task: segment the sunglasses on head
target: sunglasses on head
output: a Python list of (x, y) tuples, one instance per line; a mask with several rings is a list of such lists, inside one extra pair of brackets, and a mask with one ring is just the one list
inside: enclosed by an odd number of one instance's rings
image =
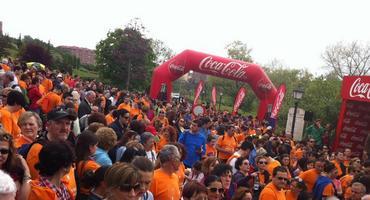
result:
[(224, 189), (222, 188), (207, 188), (213, 193), (214, 193), (218, 191), (220, 193), (224, 193)]
[(9, 154), (10, 150), (8, 149), (0, 149), (0, 153), (3, 155)]
[(136, 193), (137, 192), (141, 189), (141, 185), (138, 183), (134, 185), (128, 184), (123, 184), (118, 188), (123, 192), (131, 192), (133, 189)]

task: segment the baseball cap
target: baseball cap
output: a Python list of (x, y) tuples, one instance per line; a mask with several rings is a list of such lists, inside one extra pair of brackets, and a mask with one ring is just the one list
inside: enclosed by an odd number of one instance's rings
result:
[(47, 114), (47, 120), (57, 120), (65, 118), (69, 118), (68, 119), (73, 121), (76, 120), (77, 116), (72, 112), (68, 110), (70, 109), (57, 108), (55, 109), (54, 109)]

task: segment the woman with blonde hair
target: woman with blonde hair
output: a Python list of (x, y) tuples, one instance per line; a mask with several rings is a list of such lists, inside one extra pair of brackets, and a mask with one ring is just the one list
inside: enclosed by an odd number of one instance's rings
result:
[(139, 171), (131, 164), (123, 163), (116, 163), (110, 167), (105, 173), (104, 180), (107, 186), (107, 200), (137, 200), (140, 198), (141, 186), (139, 183), (140, 179)]
[(14, 140), (14, 145), (16, 148), (20, 148), (21, 146), (26, 144), (30, 144), (35, 141), (38, 135), (38, 132), (41, 130), (42, 126), (42, 121), (38, 114), (34, 112), (29, 111), (25, 111), (27, 112), (22, 113), (19, 118), (17, 123), (21, 130), (21, 133), (19, 137)]

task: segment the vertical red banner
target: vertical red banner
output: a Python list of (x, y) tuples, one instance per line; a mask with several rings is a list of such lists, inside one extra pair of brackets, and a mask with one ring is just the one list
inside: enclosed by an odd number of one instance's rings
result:
[(282, 84), (278, 89), (277, 94), (274, 101), (271, 113), (271, 118), (276, 119), (277, 119), (278, 113), (282, 105), (283, 100), (285, 96), (286, 91), (286, 87), (285, 84)]
[(240, 106), (242, 102), (246, 95), (246, 89), (242, 87), (241, 87), (238, 92), (236, 97), (235, 100), (233, 108), (233, 112), (231, 112), (235, 115), (237, 113)]
[(213, 86), (211, 96), (211, 101), (214, 107), (215, 106), (216, 106), (217, 93), (216, 88), (217, 87)]
[(204, 83), (201, 79), (197, 86), (195, 92), (193, 105), (196, 105), (198, 101), (200, 95), (202, 91), (204, 86)]

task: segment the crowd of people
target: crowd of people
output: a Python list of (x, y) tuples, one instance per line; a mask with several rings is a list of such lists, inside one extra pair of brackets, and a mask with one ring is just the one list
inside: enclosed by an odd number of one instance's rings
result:
[(204, 116), (194, 116), (191, 111), (192, 104), (182, 99), (169, 102), (151, 99), (146, 93), (124, 91), (101, 83), (95, 80), (89, 81), (58, 71), (26, 66), (4, 58), (0, 71), (1, 78), (0, 141), (0, 199), (51, 199), (70, 200), (74, 199), (89, 200), (115, 199), (166, 200), (273, 200), (340, 199), (351, 200), (370, 199), (370, 161), (365, 150), (359, 158), (352, 155), (351, 149), (337, 152), (332, 151), (332, 145), (326, 136), (330, 135), (327, 129), (323, 128), (319, 119), (306, 129), (306, 135), (304, 141), (294, 141), (289, 134), (275, 132), (268, 122), (251, 116), (234, 115), (226, 111), (219, 111), (208, 105)]

